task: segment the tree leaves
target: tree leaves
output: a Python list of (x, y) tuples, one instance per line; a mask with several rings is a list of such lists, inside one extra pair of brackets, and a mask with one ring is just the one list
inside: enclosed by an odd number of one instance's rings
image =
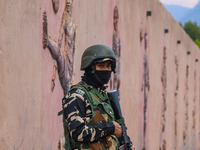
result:
[(195, 40), (196, 45), (200, 48), (200, 28), (195, 21), (193, 24), (191, 21), (189, 21), (185, 23), (183, 27), (182, 25), (183, 28), (186, 32), (191, 38), (194, 42)]

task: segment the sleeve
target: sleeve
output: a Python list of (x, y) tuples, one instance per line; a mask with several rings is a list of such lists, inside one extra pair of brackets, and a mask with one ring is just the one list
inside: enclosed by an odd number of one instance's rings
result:
[[(84, 142), (92, 142), (97, 140), (107, 135), (113, 134), (115, 129), (114, 123), (110, 122), (100, 122), (97, 124), (93, 125), (89, 125), (88, 123), (92, 116), (92, 113), (91, 108), (89, 104), (83, 91), (79, 89), (75, 89), (71, 91), (70, 91), (68, 95), (63, 98), (63, 102), (64, 116), (69, 128), (70, 135), (75, 141)], [(87, 108), (90, 107), (90, 109)]]

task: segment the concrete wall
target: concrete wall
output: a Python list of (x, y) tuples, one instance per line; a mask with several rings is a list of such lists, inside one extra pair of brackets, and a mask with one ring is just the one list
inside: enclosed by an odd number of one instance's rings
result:
[[(103, 0), (99, 1), (89, 0), (73, 0), (73, 17), (78, 29), (75, 62), (75, 83), (79, 81), (82, 74), (79, 70), (80, 62), (80, 58), (84, 49), (93, 44), (105, 44), (112, 47), (113, 22), (113, 9), (117, 3), (119, 10), (119, 27), (122, 51), (121, 56), (121, 103), (129, 134), (138, 150), (144, 147), (149, 150), (158, 150), (163, 140), (166, 140), (166, 150), (179, 149), (179, 150), (188, 149), (196, 149), (200, 148), (199, 141), (200, 126), (199, 122), (200, 90), (200, 74), (199, 63), (194, 61), (200, 58), (200, 52), (196, 45), (191, 40), (158, 0)], [(64, 6), (64, 1), (60, 1), (59, 9), (57, 14), (54, 14), (51, 1), (43, 0), (21, 0), (20, 2), (8, 0), (6, 1), (0, 1), (0, 71), (0, 131), (0, 149), (57, 149), (59, 139), (63, 136), (62, 117), (58, 117), (57, 113), (61, 108), (61, 100), (63, 96), (63, 92), (57, 74), (55, 82), (55, 89), (51, 93), (51, 81), (54, 62), (48, 49), (42, 49), (42, 14), (45, 9), (48, 17), (48, 32), (52, 39), (57, 40)], [(149, 84), (149, 90), (143, 86), (144, 81), (143, 77), (144, 71), (144, 56), (148, 56)], [(143, 36), (146, 32), (148, 36), (145, 50), (145, 37), (140, 41), (140, 31)], [(145, 112), (146, 118), (144, 122), (144, 99), (145, 95), (147, 104)], [(146, 17), (146, 11), (151, 11), (153, 15)], [(164, 64), (164, 46), (166, 50), (166, 61)], [(166, 85), (161, 81), (161, 77), (166, 80)], [(146, 132), (144, 135), (144, 124), (146, 121)], [(183, 137), (184, 130), (186, 134), (185, 143)], [(169, 29), (169, 33), (164, 33), (165, 28)], [(162, 115), (166, 119), (162, 125)], [(160, 130), (164, 125), (165, 131)], [(189, 50), (191, 55), (186, 55)], [(164, 76), (162, 71), (165, 66)], [(175, 63), (175, 57), (177, 57), (177, 63)], [(177, 44), (178, 39), (181, 43)], [(166, 109), (162, 108), (166, 105)], [(177, 131), (175, 135), (175, 128)]]

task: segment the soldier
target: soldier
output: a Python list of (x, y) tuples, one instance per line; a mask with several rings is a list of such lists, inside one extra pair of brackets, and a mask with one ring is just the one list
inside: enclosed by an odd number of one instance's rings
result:
[[(119, 140), (122, 133), (121, 126), (116, 122), (113, 109), (112, 107), (106, 91), (105, 92), (106, 87), (105, 84), (107, 84), (111, 76), (111, 72), (115, 70), (116, 65), (116, 61), (114, 53), (112, 49), (104, 45), (93, 45), (85, 50), (82, 56), (81, 65), (81, 70), (86, 71), (82, 77), (82, 81), (77, 84), (72, 86), (69, 91), (67, 95), (63, 98), (62, 102), (64, 113), (64, 120), (65, 138), (66, 142), (65, 145), (65, 149), (79, 149), (90, 150), (88, 149), (97, 150), (103, 150), (107, 149), (112, 150), (118, 150), (120, 145)], [(129, 138), (128, 149), (134, 149), (132, 143)]]

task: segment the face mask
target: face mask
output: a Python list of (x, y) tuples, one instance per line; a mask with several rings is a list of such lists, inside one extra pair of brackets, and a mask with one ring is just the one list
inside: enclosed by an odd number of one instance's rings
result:
[(108, 83), (109, 80), (111, 76), (111, 72), (113, 71), (102, 71), (96, 70), (95, 72), (96, 76), (100, 79), (97, 80), (100, 80), (101, 84), (103, 84), (103, 85)]

